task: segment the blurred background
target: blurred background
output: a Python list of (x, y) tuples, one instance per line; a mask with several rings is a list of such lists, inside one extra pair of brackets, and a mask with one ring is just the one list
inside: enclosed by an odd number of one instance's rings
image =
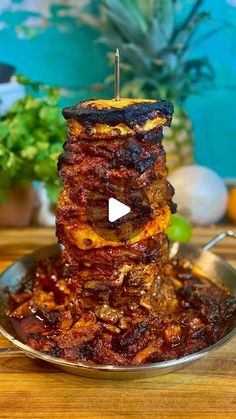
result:
[(179, 206), (179, 212), (195, 224), (209, 224), (224, 220), (236, 223), (236, 140), (235, 95), (236, 89), (236, 0), (1, 0), (0, 5), (0, 201), (0, 225), (24, 226), (29, 224), (54, 225), (54, 207), (60, 187), (56, 170), (57, 158), (66, 137), (66, 125), (61, 116), (61, 107), (71, 105), (85, 98), (113, 98), (113, 55), (116, 48), (120, 48), (121, 60), (121, 95), (129, 97), (162, 98), (171, 100), (175, 106), (175, 115), (171, 129), (166, 129), (165, 145), (171, 181), (177, 189), (176, 199)]

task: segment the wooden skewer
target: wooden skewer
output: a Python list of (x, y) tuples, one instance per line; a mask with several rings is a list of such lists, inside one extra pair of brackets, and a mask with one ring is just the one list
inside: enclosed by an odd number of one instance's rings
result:
[(120, 60), (119, 49), (117, 48), (115, 55), (115, 100), (119, 101), (120, 99)]

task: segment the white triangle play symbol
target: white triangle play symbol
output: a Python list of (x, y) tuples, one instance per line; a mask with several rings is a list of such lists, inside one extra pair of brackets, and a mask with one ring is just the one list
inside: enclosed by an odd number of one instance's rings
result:
[(112, 222), (113, 222), (124, 216), (130, 212), (131, 211), (130, 207), (129, 207), (121, 202), (113, 198), (109, 198), (108, 215), (109, 221)]

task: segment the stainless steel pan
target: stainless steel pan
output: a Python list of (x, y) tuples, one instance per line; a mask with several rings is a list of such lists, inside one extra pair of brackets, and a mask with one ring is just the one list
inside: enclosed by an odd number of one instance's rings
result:
[[(28, 255), (17, 261), (4, 271), (0, 277), (0, 331), (10, 342), (14, 344), (15, 349), (0, 349), (0, 356), (7, 356), (11, 355), (16, 356), (26, 355), (33, 358), (42, 360), (70, 373), (92, 378), (107, 379), (133, 379), (156, 376), (162, 374), (168, 373), (180, 368), (187, 364), (200, 358), (217, 349), (223, 345), (233, 337), (236, 331), (235, 324), (225, 336), (214, 344), (203, 350), (179, 359), (140, 366), (116, 366), (88, 365), (81, 363), (76, 363), (70, 362), (38, 352), (27, 345), (18, 340), (14, 330), (12, 330), (10, 322), (8, 318), (8, 306), (9, 294), (5, 291), (15, 292), (19, 287), (22, 279), (29, 267), (33, 263), (48, 256), (53, 256), (57, 254), (61, 251), (59, 245), (52, 245), (40, 249)], [(173, 243), (170, 253), (170, 257), (176, 256), (186, 258), (194, 264), (194, 268), (199, 270), (203, 274), (214, 282), (226, 287), (231, 291), (232, 295), (236, 296), (236, 270), (231, 266), (220, 258), (209, 251), (213, 246), (227, 236), (236, 237), (236, 233), (229, 231), (225, 231), (216, 236), (202, 248), (199, 248), (190, 244), (185, 244)]]

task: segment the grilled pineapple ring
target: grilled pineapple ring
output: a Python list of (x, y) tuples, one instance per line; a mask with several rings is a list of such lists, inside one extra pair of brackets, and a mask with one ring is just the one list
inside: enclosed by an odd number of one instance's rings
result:
[(113, 100), (93, 100), (82, 102), (76, 106), (64, 109), (63, 112), (64, 117), (69, 120), (69, 127), (72, 134), (82, 138), (91, 139), (95, 138), (107, 139), (122, 136), (128, 136), (135, 133), (144, 134), (150, 131), (155, 130), (162, 126), (170, 124), (171, 117), (173, 110), (172, 105), (165, 101), (161, 101), (140, 99), (128, 99), (126, 98), (119, 101)]
[(130, 245), (153, 236), (164, 231), (168, 227), (170, 223), (171, 213), (169, 206), (165, 205), (162, 209), (159, 216), (152, 220), (148, 221), (141, 231), (136, 235), (131, 233), (129, 236), (130, 238), (125, 242), (117, 241), (106, 239), (96, 232), (90, 225), (85, 223), (81, 223), (76, 226), (65, 226), (65, 233), (67, 237), (70, 242), (81, 250), (85, 250), (95, 248), (101, 248), (107, 246), (113, 247), (117, 247), (123, 245)]

